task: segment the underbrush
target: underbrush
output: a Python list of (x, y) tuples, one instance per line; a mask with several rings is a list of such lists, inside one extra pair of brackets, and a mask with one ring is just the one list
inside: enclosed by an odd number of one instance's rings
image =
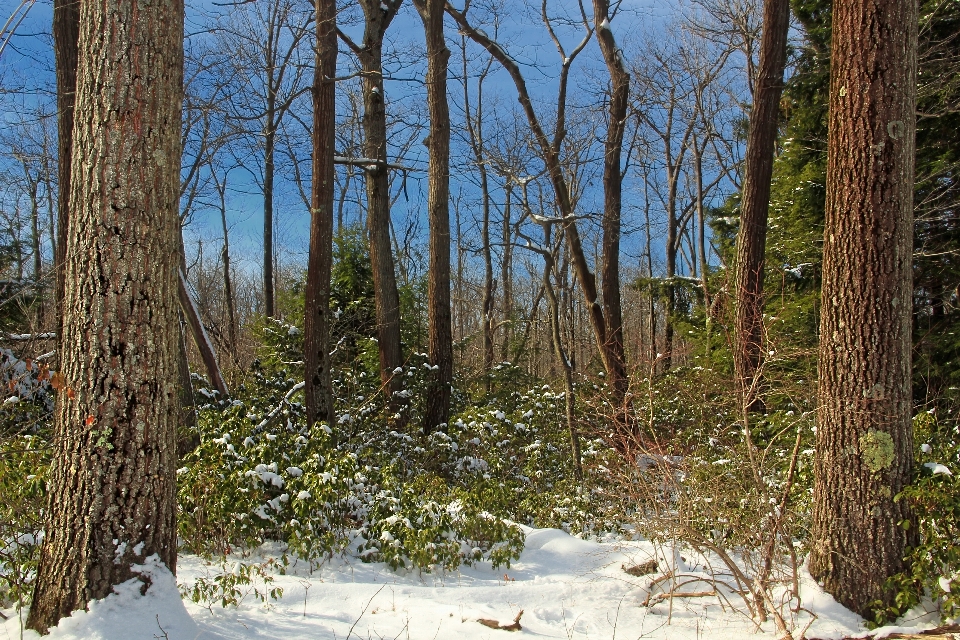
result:
[[(518, 524), (561, 527), (574, 533), (591, 534), (617, 526), (616, 511), (604, 493), (575, 481), (568, 436), (563, 425), (563, 394), (528, 379), (517, 367), (501, 363), (491, 374), (492, 395), (456, 392), (454, 413), (448, 425), (427, 435), (418, 424), (430, 369), (425, 354), (414, 353), (395, 373), (403, 382), (391, 405), (383, 398), (379, 377), (359, 360), (342, 368), (335, 382), (338, 423), (307, 426), (302, 403), (302, 371), (294, 356), (301, 336), (297, 328), (268, 321), (263, 331), (265, 348), (245, 384), (238, 387), (235, 398), (222, 402), (208, 388), (200, 393), (211, 401), (199, 408), (196, 432), (187, 436), (199, 445), (182, 459), (178, 473), (181, 542), (187, 551), (223, 561), (229, 553), (247, 553), (267, 542), (282, 542), (287, 552), (315, 566), (344, 551), (366, 562), (384, 562), (393, 568), (451, 572), (462, 564), (489, 563), (494, 567), (507, 566), (522, 552), (524, 536)], [(584, 446), (585, 463), (596, 469), (609, 453), (599, 439)]]
[[(426, 436), (419, 423), (429, 370), (426, 355), (413, 353), (396, 373), (404, 384), (389, 404), (365, 349), (336, 367), (337, 424), (306, 425), (302, 396), (299, 329), (273, 321), (264, 321), (261, 356), (228, 401), (199, 384), (196, 426), (180, 438), (196, 446), (182, 457), (177, 474), (181, 550), (207, 558), (211, 573), (183, 589), (186, 596), (211, 605), (272, 598), (271, 572), (283, 572), (292, 557), (316, 567), (340, 553), (403, 570), (442, 572), (477, 563), (508, 567), (523, 551), (522, 525), (560, 528), (582, 537), (640, 536), (719, 561), (716, 586), (742, 598), (745, 610), (756, 620), (770, 619), (787, 632), (801, 609), (798, 572), (807, 552), (814, 449), (813, 385), (801, 378), (769, 395), (765, 413), (742, 412), (723, 367), (677, 367), (668, 374), (634, 381), (629, 398), (636, 441), (626, 450), (611, 438), (614, 407), (601, 379), (578, 379), (576, 413), (582, 440), (582, 481), (576, 477), (564, 410), (564, 394), (510, 364), (496, 365), (488, 380), (457, 381), (450, 424)], [(960, 509), (955, 476), (947, 472), (960, 468), (960, 442), (955, 421), (922, 411), (916, 418), (916, 480), (897, 498), (911, 501), (918, 543), (911, 551), (912, 570), (890, 580), (898, 595), (896, 608), (877, 611), (877, 622), (888, 621), (929, 597), (945, 617), (957, 616), (960, 568)], [(25, 394), (3, 405), (5, 426), (0, 443), (0, 606), (29, 603), (46, 500), (44, 478), (50, 460), (49, 385), (42, 386), (44, 395), (36, 401)], [(678, 570), (661, 567), (657, 587), (666, 593), (683, 582)], [(272, 565), (254, 562), (253, 553), (267, 543), (280, 550)], [(48, 371), (23, 367), (28, 376), (48, 378)]]
[[(667, 545), (685, 547), (698, 556), (719, 559), (718, 584), (742, 599), (744, 610), (759, 623), (771, 618), (783, 635), (795, 632), (794, 625), (803, 606), (799, 591), (803, 561), (809, 551), (815, 445), (814, 388), (804, 379), (778, 385), (776, 392), (767, 394), (765, 412), (747, 412), (740, 406), (728, 373), (700, 366), (674, 368), (669, 374), (635, 383), (633, 396), (639, 432), (633, 457), (622, 459), (611, 468), (614, 490), (630, 498), (628, 512), (637, 531), (646, 538)], [(955, 619), (960, 611), (960, 489), (953, 471), (960, 469), (960, 439), (956, 420), (938, 420), (935, 411), (920, 411), (914, 419), (916, 449), (913, 480), (895, 499), (910, 502), (914, 518), (899, 525), (916, 528), (917, 545), (907, 549), (909, 571), (892, 577), (888, 585), (896, 594), (896, 606), (887, 607), (875, 602), (873, 625), (888, 624), (921, 603), (944, 619)], [(657, 580), (677, 586), (679, 578), (666, 570)]]

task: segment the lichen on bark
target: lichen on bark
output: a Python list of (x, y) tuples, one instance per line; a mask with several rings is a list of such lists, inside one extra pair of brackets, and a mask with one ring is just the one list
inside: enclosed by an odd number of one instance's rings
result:
[(874, 474), (888, 468), (893, 464), (895, 457), (895, 451), (893, 439), (890, 434), (882, 431), (871, 430), (859, 438), (860, 451), (865, 464)]

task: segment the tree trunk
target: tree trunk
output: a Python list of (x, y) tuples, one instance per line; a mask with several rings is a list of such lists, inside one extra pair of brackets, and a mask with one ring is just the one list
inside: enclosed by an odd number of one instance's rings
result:
[(42, 283), (42, 261), (39, 210), (39, 185), (40, 175), (35, 180), (31, 177), (28, 166), (24, 163), (24, 170), (29, 190), (31, 237), (31, 245), (33, 264), (33, 282), (35, 299), (34, 304), (34, 314), (35, 330), (40, 331), (42, 326), (43, 312), (43, 302), (44, 298), (41, 287)]
[(489, 179), (484, 147), (483, 120), (483, 85), (494, 59), (490, 58), (477, 79), (477, 104), (475, 112), (471, 112), (469, 89), (468, 57), (466, 53), (466, 36), (461, 36), (463, 55), (463, 94), (464, 114), (470, 145), (480, 178), (480, 192), (482, 216), (481, 231), (481, 252), (484, 264), (484, 277), (482, 302), (483, 370), (485, 375), (484, 384), (487, 393), (491, 392), (491, 382), (489, 374), (492, 369), (494, 357), (493, 315), (495, 282), (493, 276), (493, 260), (490, 237), (490, 204)]
[(323, 421), (331, 425), (335, 422), (330, 357), (330, 292), (333, 244), (333, 212), (335, 192), (335, 167), (336, 83), (337, 45), (335, 0), (318, 0), (316, 21), (317, 47), (313, 93), (313, 150), (310, 242), (305, 299), (305, 397), (308, 426)]
[[(179, 283), (178, 292), (180, 305), (210, 379), (211, 383), (220, 395), (220, 399), (226, 399), (230, 395), (216, 357), (216, 352), (203, 324), (200, 312), (193, 300), (190, 296), (184, 271), (181, 269), (179, 273)], [(186, 359), (185, 351), (182, 358)]]
[(756, 82), (746, 152), (740, 226), (737, 243), (735, 296), (737, 295), (734, 356), (735, 372), (743, 404), (746, 409), (759, 409), (764, 405), (758, 395), (756, 375), (762, 358), (763, 326), (763, 288), (765, 247), (772, 172), (785, 64), (790, 12), (788, 0), (765, 0), (760, 55), (759, 75)]
[[(494, 319), (495, 281), (493, 275), (493, 259), (491, 243), (490, 224), (491, 214), (488, 172), (477, 141), (476, 146), (476, 157), (480, 174), (480, 181), (482, 205), (481, 241), (482, 245), (481, 251), (484, 263), (484, 273), (482, 309), (483, 355), (483, 370), (485, 374), (485, 385), (488, 393), (490, 389), (490, 379), (489, 375), (493, 367), (494, 355)], [(478, 118), (477, 131), (480, 136), (480, 124)], [(478, 113), (481, 105), (478, 103)]]
[(227, 175), (221, 183), (214, 175), (215, 186), (218, 190), (221, 222), (223, 234), (223, 244), (221, 255), (223, 265), (224, 285), (224, 295), (227, 314), (228, 335), (229, 347), (232, 356), (236, 361), (237, 355), (237, 327), (232, 278), (231, 273), (231, 265), (229, 241), (229, 231), (226, 214), (226, 197)]
[(627, 377), (623, 338), (623, 328), (619, 270), (622, 198), (622, 176), (621, 161), (623, 140), (627, 116), (630, 77), (609, 25), (609, 0), (593, 0), (598, 42), (606, 63), (611, 80), (611, 86), (603, 171), (604, 195), (604, 209), (602, 221), (602, 244), (601, 289), (606, 330), (603, 348), (612, 367), (608, 379), (616, 407), (616, 420), (619, 425), (626, 426), (630, 412), (626, 405)]
[[(264, 312), (266, 316), (272, 318), (276, 316), (275, 301), (274, 250), (273, 224), (273, 199), (275, 168), (275, 144), (276, 130), (274, 120), (274, 110), (272, 106), (268, 106), (267, 115), (267, 124), (265, 128), (263, 201), (264, 229), (263, 227), (264, 241), (263, 275), (264, 281)], [(268, 99), (272, 102), (276, 100), (272, 87), (272, 80), (268, 92)]]
[(500, 356), (502, 361), (508, 362), (512, 361), (511, 346), (513, 338), (513, 324), (514, 312), (512, 272), (512, 242), (511, 223), (512, 188), (508, 178), (504, 188), (505, 199), (503, 212), (501, 241), (503, 248), (503, 253), (501, 265), (502, 308), (503, 334), (501, 344)]
[(399, 297), (390, 238), (390, 207), (387, 159), (386, 118), (382, 65), (382, 46), (385, 32), (400, 6), (403, 0), (360, 0), (365, 16), (365, 26), (362, 47), (353, 47), (360, 61), (363, 73), (364, 110), (363, 123), (365, 157), (377, 161), (365, 168), (368, 206), (367, 223), (375, 298), (380, 369), (388, 404), (396, 407), (397, 399), (394, 395), (400, 388), (400, 380), (393, 371), (402, 365), (399, 307)]
[(64, 289), (64, 258), (66, 250), (66, 235), (69, 217), (69, 196), (71, 180), (71, 170), (72, 138), (77, 78), (78, 54), (78, 42), (80, 23), (80, 8), (78, 0), (54, 0), (53, 15), (53, 34), (57, 83), (58, 135), (58, 177), (57, 234), (54, 252), (55, 286), (55, 298), (57, 326), (61, 324)]
[(179, 418), (177, 379), (178, 319), (180, 121), (183, 86), (183, 4), (181, 0), (135, 1), (82, 1), (74, 143), (69, 202), (73, 203), (67, 234), (64, 280), (72, 285), (65, 291), (60, 341), (62, 384), (55, 413), (55, 453), (49, 477), (49, 502), (29, 627), (43, 632), (67, 614), (111, 593), (112, 587), (136, 575), (132, 567), (155, 553), (173, 571), (176, 563), (175, 493), (176, 429)]
[(703, 178), (703, 160), (704, 148), (700, 146), (701, 141), (694, 135), (693, 148), (693, 163), (696, 192), (696, 198), (695, 209), (697, 221), (697, 253), (699, 257), (699, 264), (705, 323), (705, 341), (706, 357), (709, 363), (711, 355), (712, 324), (713, 320), (708, 278), (709, 274), (709, 269), (706, 246), (705, 193)]
[(573, 364), (568, 356), (568, 350), (564, 348), (561, 315), (561, 301), (558, 297), (552, 279), (556, 266), (554, 246), (552, 238), (552, 223), (542, 223), (544, 238), (543, 246), (545, 250), (541, 252), (544, 262), (542, 281), (542, 290), (548, 300), (550, 340), (554, 353), (563, 373), (565, 396), (565, 415), (570, 441), (574, 475), (578, 481), (582, 480), (582, 460), (580, 438), (575, 419), (575, 397)]
[(885, 579), (904, 568), (904, 551), (911, 535), (899, 523), (910, 518), (905, 501), (893, 500), (910, 478), (913, 449), (911, 417), (911, 280), (915, 131), (917, 2), (851, 0), (834, 4), (833, 17), (828, 155), (819, 363), (818, 418), (810, 572), (841, 604), (865, 616), (876, 599), (890, 605), (895, 592), (884, 588)]
[[(443, 25), (445, 0), (414, 0), (425, 26), (428, 64), (426, 81), (428, 106), (430, 115), (428, 216), (429, 220), (428, 323), (429, 360), (432, 368), (425, 407), (423, 430), (426, 434), (446, 425), (449, 420), (453, 364), (450, 288), (451, 283), (449, 201), (449, 172), (450, 122), (446, 88), (449, 52), (445, 42)], [(492, 303), (486, 312), (492, 317)], [(492, 354), (492, 336), (489, 347)]]

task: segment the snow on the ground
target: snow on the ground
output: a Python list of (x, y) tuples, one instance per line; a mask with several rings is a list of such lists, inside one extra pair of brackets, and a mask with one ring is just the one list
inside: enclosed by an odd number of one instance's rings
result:
[[(479, 624), (479, 618), (509, 624), (522, 609), (520, 635), (567, 639), (623, 639), (650, 638), (730, 640), (781, 637), (770, 622), (757, 631), (738, 595), (723, 590), (725, 597), (670, 598), (651, 606), (644, 606), (652, 576), (633, 577), (622, 570), (656, 558), (662, 568), (672, 566), (685, 577), (681, 591), (704, 592), (714, 586), (695, 579), (718, 575), (676, 553), (646, 542), (587, 542), (553, 529), (528, 530), (525, 552), (510, 568), (470, 567), (442, 574), (411, 571), (394, 572), (382, 564), (365, 564), (353, 558), (338, 559), (310, 572), (304, 562), (294, 563), (285, 575), (276, 575), (274, 585), (284, 588), (282, 599), (264, 604), (249, 596), (239, 607), (203, 606), (180, 600), (173, 578), (164, 568), (149, 563), (142, 569), (151, 575), (152, 587), (141, 597), (139, 580), (117, 586), (115, 594), (62, 621), (49, 637), (58, 640), (248, 640), (266, 638), (279, 640), (420, 639), (506, 640), (510, 633)], [(865, 631), (861, 619), (824, 594), (808, 576), (800, 579), (803, 607), (817, 615), (787, 613), (797, 638), (807, 625), (806, 637), (836, 638)], [(211, 570), (194, 556), (180, 556), (177, 580), (188, 585)], [(0, 627), (0, 640), (22, 636), (16, 612), (4, 612), (13, 616)], [(36, 639), (29, 631), (21, 637)]]

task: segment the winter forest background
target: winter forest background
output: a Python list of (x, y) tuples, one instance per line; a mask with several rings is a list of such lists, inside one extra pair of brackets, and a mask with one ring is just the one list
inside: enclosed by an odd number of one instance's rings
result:
[[(953, 0), (878, 3), (910, 17), (906, 49), (881, 68), (917, 74), (916, 94), (898, 103), (916, 111), (915, 147), (903, 150), (915, 178), (897, 193), (899, 128), (887, 123), (891, 144), (863, 148), (883, 166), (862, 178), (894, 212), (857, 237), (855, 216), (829, 217), (857, 187), (828, 186), (828, 153), (858, 159), (856, 130), (846, 154), (829, 145), (831, 63), (859, 59), (831, 48), (831, 36), (845, 29), (826, 0), (695, 0), (672, 2), (444, 2), (260, 0), (192, 3), (185, 10), (178, 211), (180, 232), (137, 268), (180, 289), (161, 369), (175, 396), (176, 455), (157, 463), (175, 482), (175, 506), (174, 548), (121, 536), (105, 516), (102, 535), (93, 533), (71, 611), (109, 593), (152, 548), (169, 567), (179, 554), (207, 558), (220, 571), (180, 586), (197, 603), (237, 604), (241, 591), (274, 600), (270, 576), (298, 558), (313, 568), (345, 555), (397, 569), (450, 572), (465, 564), (508, 568), (524, 549), (524, 526), (559, 528), (586, 539), (662, 541), (710, 558), (750, 618), (795, 634), (803, 560), (829, 594), (873, 623), (890, 623), (919, 603), (946, 620), (957, 617), (960, 570), (960, 432), (960, 267), (957, 262), (960, 143), (960, 4)], [(64, 247), (105, 246), (77, 222), (67, 237), (58, 119), (64, 103), (52, 23), (62, 4), (26, 0), (13, 7), (0, 38), (0, 373), (7, 388), (0, 415), (0, 612), (42, 597), (44, 528), (52, 529), (58, 456), (80, 455), (95, 468), (131, 467), (121, 417), (110, 423), (76, 380), (97, 367), (63, 362), (72, 335), (80, 354), (98, 333), (62, 319), (99, 294), (70, 293), (85, 271), (85, 253), (63, 262)], [(93, 358), (117, 376), (135, 330)], [(116, 557), (120, 570), (98, 588), (91, 577), (96, 558)], [(271, 542), (283, 548), (277, 559), (257, 561), (247, 554)], [(867, 328), (865, 342), (835, 338), (847, 324)], [(153, 373), (140, 364), (122, 371), (150, 386)], [(853, 245), (824, 258), (835, 232)], [(853, 554), (857, 569), (845, 572), (831, 555)], [(660, 566), (664, 594), (682, 582)], [(445, 88), (430, 73), (442, 58)], [(143, 215), (130, 228), (153, 224)]]

